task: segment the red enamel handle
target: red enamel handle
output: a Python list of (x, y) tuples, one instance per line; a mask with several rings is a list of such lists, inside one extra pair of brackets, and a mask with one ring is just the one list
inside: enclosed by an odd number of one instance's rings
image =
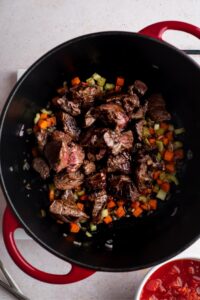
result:
[(146, 27), (140, 31), (138, 32), (141, 34), (145, 35), (162, 40), (162, 35), (163, 37), (164, 32), (170, 29), (181, 31), (188, 33), (189, 33), (200, 39), (200, 28), (190, 24), (184, 22), (176, 21), (162, 21), (164, 22), (159, 22)]
[(71, 269), (69, 273), (62, 275), (58, 275), (47, 273), (37, 269), (30, 264), (23, 258), (18, 249), (15, 242), (14, 237), (14, 233), (17, 228), (22, 227), (14, 215), (10, 208), (7, 207), (4, 213), (3, 220), (3, 235), (5, 244), (8, 251), (13, 260), (19, 268), (32, 277), (38, 280), (49, 283), (56, 284), (66, 284), (76, 282), (88, 277), (92, 275), (95, 271), (88, 269), (82, 268), (78, 266), (73, 264)]

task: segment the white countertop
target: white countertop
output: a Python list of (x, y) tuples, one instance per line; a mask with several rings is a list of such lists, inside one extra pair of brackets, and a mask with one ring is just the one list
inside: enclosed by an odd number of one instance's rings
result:
[[(136, 31), (154, 22), (166, 20), (180, 20), (200, 26), (200, 0), (194, 0), (159, 0), (114, 0), (75, 0), (71, 1), (67, 0), (14, 0), (0, 0), (0, 7), (0, 110), (3, 105), (9, 92), (16, 80), (16, 70), (22, 68), (28, 68), (36, 59), (56, 45), (77, 36), (92, 32), (112, 30)], [(0, 230), (0, 257), (24, 293), (32, 300), (59, 300), (63, 299), (70, 300), (131, 300), (139, 282), (147, 270), (125, 273), (108, 273), (98, 272), (89, 278), (77, 283), (59, 286), (42, 283), (24, 274), (13, 262), (7, 252), (3, 243), (2, 234)], [(49, 253), (31, 240), (18, 239), (17, 244), (24, 255), (33, 265), (45, 271), (54, 272), (58, 274), (65, 273), (70, 266)], [(182, 49), (200, 49), (200, 41), (189, 35), (172, 31), (165, 34), (165, 39)], [(200, 257), (200, 240), (178, 256), (193, 256)], [(1, 191), (0, 192), (0, 222), (2, 222), (2, 215), (6, 204)], [(0, 288), (0, 300), (15, 299)]]

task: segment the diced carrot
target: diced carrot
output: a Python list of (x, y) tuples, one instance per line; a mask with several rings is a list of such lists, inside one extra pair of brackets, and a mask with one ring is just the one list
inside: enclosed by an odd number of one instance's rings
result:
[(150, 201), (149, 199), (149, 204), (151, 209), (156, 210), (157, 208), (157, 200), (155, 199), (151, 199)]
[(56, 124), (56, 118), (55, 117), (51, 117), (47, 119), (48, 125), (48, 127), (55, 126)]
[(148, 203), (145, 203), (141, 205), (141, 208), (144, 210), (149, 210), (150, 208), (150, 207)]
[(122, 87), (123, 86), (125, 81), (124, 78), (119, 76), (118, 78), (117, 76), (116, 82), (116, 86), (118, 86)]
[(168, 145), (169, 141), (170, 140), (166, 137), (163, 138), (163, 143), (165, 146)]
[(174, 163), (169, 163), (171, 164), (166, 164), (165, 169), (166, 167), (166, 170), (172, 173), (176, 172), (175, 171), (175, 168)]
[(47, 129), (48, 125), (48, 124), (47, 120), (44, 120), (40, 119), (37, 124), (39, 125), (37, 126), (41, 129)]
[(116, 203), (112, 200), (108, 202), (107, 207), (110, 208), (114, 208), (116, 205)]
[(159, 169), (158, 171), (154, 171), (153, 174), (153, 179), (156, 180), (159, 178), (160, 173)]
[(73, 86), (77, 85), (81, 82), (79, 77), (74, 77), (71, 81), (72, 86)]
[(117, 205), (119, 206), (123, 206), (125, 202), (123, 200), (119, 200), (118, 202), (117, 200)]
[(80, 226), (76, 223), (71, 222), (70, 225), (70, 232), (74, 233), (78, 233), (80, 229)]
[(79, 202), (78, 201), (77, 206), (80, 210), (83, 210), (84, 208), (84, 204)]
[(139, 207), (137, 208), (133, 211), (133, 215), (136, 217), (140, 216), (142, 214), (143, 210), (143, 209)]
[(107, 224), (111, 223), (113, 221), (111, 216), (108, 216), (104, 218), (103, 221)]
[(163, 182), (161, 185), (161, 189), (165, 191), (166, 192), (168, 192), (170, 189), (170, 184), (167, 182)]
[(49, 191), (49, 200), (52, 201), (54, 200), (55, 192), (53, 188), (52, 187)]
[(83, 195), (78, 198), (82, 201), (88, 200), (88, 196), (87, 195)]
[(149, 132), (152, 136), (155, 132), (156, 131), (152, 128), (149, 128)]
[(36, 147), (32, 148), (32, 153), (33, 157), (37, 157), (38, 155), (38, 151)]
[(124, 206), (119, 206), (117, 210), (115, 212), (116, 215), (120, 218), (124, 216), (125, 215), (125, 211), (123, 207)]
[(160, 124), (160, 128), (165, 129), (163, 130), (168, 130), (169, 126), (167, 123), (163, 122)]
[(48, 115), (45, 113), (41, 113), (40, 115), (40, 119), (47, 119)]
[(118, 92), (122, 91), (121, 90), (121, 86), (117, 85), (115, 87), (115, 91)]
[(163, 181), (162, 180), (158, 178), (157, 180), (157, 184), (160, 185), (162, 185)]
[(177, 159), (183, 159), (184, 157), (184, 153), (183, 149), (178, 149), (174, 151), (174, 158)]
[(136, 209), (137, 208), (140, 206), (140, 202), (138, 201), (134, 201), (133, 203), (132, 201), (131, 207)]
[(172, 151), (166, 150), (164, 154), (164, 160), (169, 161), (169, 162), (173, 160), (174, 154)]
[(174, 140), (173, 139), (173, 132), (171, 131), (167, 132), (165, 135), (168, 139), (170, 141)]
[(156, 139), (154, 138), (149, 138), (148, 140), (151, 145), (154, 145), (156, 141)]

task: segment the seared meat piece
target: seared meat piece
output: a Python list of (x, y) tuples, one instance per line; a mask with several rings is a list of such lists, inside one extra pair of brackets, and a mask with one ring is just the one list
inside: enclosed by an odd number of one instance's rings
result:
[(120, 105), (122, 104), (122, 99), (126, 96), (128, 95), (126, 94), (117, 94), (119, 93), (116, 94), (106, 95), (106, 101), (107, 103), (112, 102), (114, 102)]
[(139, 107), (139, 109), (135, 112), (132, 113), (131, 118), (131, 119), (135, 120), (134, 119), (136, 120), (138, 119), (142, 119), (144, 118), (147, 111), (148, 104), (147, 101), (144, 105), (144, 106)]
[(69, 153), (69, 159), (67, 167), (67, 169), (69, 173), (74, 172), (76, 172), (80, 167), (83, 163), (85, 156), (85, 154), (81, 146), (77, 144), (73, 143), (71, 143)]
[(72, 140), (72, 138), (67, 134), (61, 131), (56, 130), (52, 132), (50, 136), (50, 139), (56, 141), (65, 141), (67, 144), (71, 142)]
[(45, 180), (46, 179), (49, 177), (50, 171), (49, 167), (45, 161), (41, 158), (39, 157), (37, 157), (33, 159), (32, 166), (34, 170), (40, 174), (41, 178)]
[(66, 171), (62, 171), (54, 176), (54, 183), (56, 188), (61, 190), (74, 189), (79, 188), (83, 182), (84, 178), (84, 175), (78, 171), (73, 173), (67, 173)]
[(41, 130), (36, 132), (35, 134), (37, 141), (39, 150), (42, 151), (43, 151), (45, 144), (46, 146), (48, 135), (48, 131), (46, 130), (41, 129)]
[(96, 158), (95, 154), (91, 153), (92, 152), (88, 152), (87, 155), (88, 160), (92, 162), (93, 162), (97, 159)]
[(152, 177), (148, 174), (148, 166), (152, 165), (153, 162), (150, 156), (149, 155), (146, 155), (141, 158), (142, 159), (137, 160), (139, 161), (139, 165), (136, 170), (137, 183), (138, 189), (141, 193), (144, 189), (148, 188), (152, 181)]
[(107, 161), (107, 171), (110, 172), (120, 172), (124, 174), (129, 174), (131, 171), (131, 162), (130, 164), (131, 157), (129, 153), (126, 152), (122, 152), (124, 153), (114, 156), (113, 155), (109, 156), (109, 157)]
[(131, 150), (133, 146), (133, 140), (134, 142), (133, 135), (133, 134), (131, 130), (121, 133), (117, 133), (111, 130), (107, 130), (104, 134), (104, 139), (107, 146), (112, 150), (112, 154), (116, 155), (124, 151), (125, 150)]
[(107, 150), (103, 148), (99, 150), (99, 151), (95, 156), (97, 161), (102, 159), (105, 155), (107, 151)]
[(128, 91), (132, 96), (135, 92), (140, 96), (143, 96), (146, 92), (148, 88), (146, 84), (143, 82), (139, 80), (136, 80), (133, 85), (129, 86)]
[(143, 128), (145, 121), (143, 120), (139, 120), (141, 121), (137, 122), (135, 126), (137, 134), (138, 134), (138, 138), (141, 142), (142, 141), (143, 135)]
[(106, 146), (105, 142), (104, 141), (103, 135), (104, 133), (107, 129), (105, 128), (95, 128), (97, 129), (90, 127), (80, 138), (80, 142), (83, 147), (91, 148), (98, 151), (99, 148), (105, 148)]
[(71, 197), (66, 198), (68, 199), (62, 200), (54, 200), (52, 204), (50, 206), (50, 212), (58, 217), (58, 218), (67, 223), (68, 222), (78, 222), (86, 220), (89, 218), (85, 213), (78, 208), (73, 198)]
[(98, 190), (105, 189), (106, 187), (106, 173), (104, 171), (100, 171), (102, 172), (99, 172), (95, 174), (88, 177), (87, 176), (86, 183), (89, 189), (94, 190)]
[(85, 175), (89, 175), (95, 172), (96, 171), (96, 167), (94, 163), (94, 162), (88, 160), (84, 160), (83, 167)]
[(74, 116), (80, 115), (81, 111), (80, 107), (80, 103), (74, 103), (73, 101), (69, 101), (65, 96), (61, 97), (56, 97), (52, 99), (52, 104), (60, 108), (64, 111)]
[(73, 203), (75, 201), (74, 196), (72, 190), (65, 190), (62, 195), (61, 198), (62, 200), (66, 200), (70, 201), (70, 199)]
[(95, 202), (94, 203), (92, 214), (93, 220), (91, 220), (95, 223), (98, 223), (100, 220), (101, 215), (101, 211), (102, 211), (106, 203), (107, 199), (107, 195), (105, 190), (101, 190), (101, 191), (95, 193), (91, 195), (90, 196), (90, 200)]
[(112, 103), (106, 103), (108, 104), (103, 104), (99, 106), (100, 113), (99, 117), (105, 124), (112, 125), (116, 125), (116, 129), (120, 130), (120, 131), (126, 127), (129, 120), (129, 118), (126, 114), (122, 107), (118, 104)]
[(85, 86), (79, 85), (71, 88), (70, 87), (70, 91), (75, 103), (81, 103), (83, 107), (88, 107), (92, 105), (95, 99), (95, 98), (100, 97), (104, 94), (103, 93), (101, 89), (98, 85), (90, 86)]
[(140, 195), (140, 194), (136, 186), (132, 183), (127, 187), (127, 198), (129, 198), (132, 202), (137, 201)]
[(167, 112), (165, 105), (165, 102), (161, 94), (155, 94), (151, 96), (148, 101), (148, 111), (147, 111), (149, 116), (153, 121), (160, 122), (166, 121), (171, 119), (171, 115)]
[(97, 113), (96, 109), (92, 107), (92, 109), (91, 107), (85, 115), (85, 127), (89, 127), (90, 126), (95, 122), (97, 117)]
[(51, 168), (55, 170), (56, 172), (60, 172), (60, 171), (68, 166), (69, 156), (69, 148), (67, 143), (64, 139), (63, 141), (57, 140), (52, 140), (46, 144), (44, 151), (45, 156), (47, 159)]
[(64, 132), (68, 134), (73, 140), (77, 141), (79, 137), (80, 133), (80, 129), (77, 127), (76, 120), (71, 116), (67, 113), (61, 112), (58, 114), (58, 118), (61, 122), (62, 123)]
[(134, 108), (138, 108), (140, 105), (139, 97), (134, 93), (132, 95), (128, 95), (124, 97), (122, 101), (123, 101), (123, 106), (125, 110), (128, 114), (128, 115), (132, 115), (130, 114), (136, 109)]

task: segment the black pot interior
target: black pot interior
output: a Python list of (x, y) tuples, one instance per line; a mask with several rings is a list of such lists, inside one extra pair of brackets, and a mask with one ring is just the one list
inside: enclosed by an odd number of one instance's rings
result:
[[(200, 70), (197, 65), (179, 51), (167, 44), (163, 43), (131, 33), (119, 32), (108, 32), (85, 36), (66, 43), (56, 48), (43, 57), (30, 68), (16, 86), (10, 96), (2, 114), (1, 131), (1, 172), (3, 188), (7, 199), (17, 216), (28, 233), (47, 249), (63, 259), (94, 269), (112, 271), (118, 271), (135, 270), (158, 263), (176, 254), (188, 246), (199, 236), (200, 230), (199, 214), (200, 208), (200, 142), (199, 138), (200, 124)], [(45, 218), (40, 218), (40, 208), (47, 209), (49, 204), (47, 193), (42, 188), (42, 182), (33, 170), (24, 171), (23, 166), (31, 147), (26, 129), (32, 127), (34, 116), (39, 109), (45, 107), (47, 103), (55, 94), (55, 90), (65, 80), (69, 81), (75, 75), (85, 79), (95, 72), (98, 72), (112, 82), (118, 74), (124, 76), (129, 84), (136, 79), (144, 80), (148, 84), (150, 92), (155, 91), (162, 92), (166, 99), (168, 108), (173, 114), (178, 125), (183, 124), (186, 130), (186, 151), (191, 150), (193, 154), (193, 159), (186, 161), (179, 192), (173, 194), (170, 200), (165, 203), (157, 213), (147, 218), (134, 220), (127, 219), (115, 224), (108, 230), (102, 229), (94, 240), (84, 241), (83, 247), (78, 247), (73, 244), (74, 236), (63, 237), (64, 226), (59, 225), (49, 215)], [(112, 251), (104, 247), (107, 239), (113, 239), (113, 247)], [(31, 190), (27, 190), (26, 183), (30, 183)]]

